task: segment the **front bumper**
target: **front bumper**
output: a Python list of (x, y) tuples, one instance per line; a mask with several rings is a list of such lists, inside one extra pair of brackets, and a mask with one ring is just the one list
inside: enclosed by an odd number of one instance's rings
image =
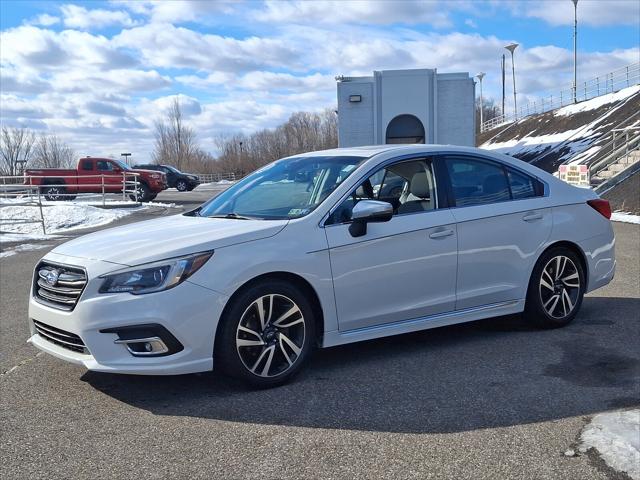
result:
[[(29, 303), (29, 322), (31, 334), (28, 342), (40, 349), (58, 358), (81, 365), (90, 370), (105, 372), (150, 375), (166, 375), (191, 373), (211, 370), (213, 366), (213, 346), (218, 321), (227, 298), (218, 293), (187, 281), (170, 290), (145, 295), (117, 294), (97, 294), (101, 280), (91, 273), (97, 263), (93, 260), (90, 265), (78, 265), (78, 260), (68, 257), (65, 263), (85, 267), (88, 272), (89, 282), (73, 311), (67, 312), (37, 302), (32, 296)], [(134, 356), (123, 343), (115, 343), (119, 338), (118, 334), (100, 331), (133, 325), (156, 324), (166, 328), (184, 347), (175, 354), (148, 357)], [(71, 350), (49, 340), (37, 333), (33, 320), (47, 326), (77, 335), (82, 339), (88, 351), (84, 353)], [(101, 268), (113, 269), (113, 265), (105, 267), (106, 262), (98, 262)], [(50, 261), (61, 260), (47, 257)]]

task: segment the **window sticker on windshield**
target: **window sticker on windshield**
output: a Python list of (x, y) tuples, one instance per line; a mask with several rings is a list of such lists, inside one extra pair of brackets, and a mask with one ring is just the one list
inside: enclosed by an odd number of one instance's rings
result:
[(292, 208), (288, 213), (288, 216), (300, 216), (305, 214), (308, 213), (309, 209)]

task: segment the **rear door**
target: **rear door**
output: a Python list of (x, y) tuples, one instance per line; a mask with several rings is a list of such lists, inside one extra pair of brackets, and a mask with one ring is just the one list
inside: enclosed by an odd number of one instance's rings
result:
[[(340, 331), (345, 331), (402, 321), (450, 311), (455, 308), (456, 263), (457, 245), (454, 219), (449, 209), (440, 207), (434, 174), (434, 166), (430, 159), (420, 158), (398, 162), (380, 170), (366, 180), (334, 210), (325, 227), (329, 248)], [(386, 200), (394, 206), (394, 215), (390, 221), (383, 223), (370, 223), (364, 236), (354, 237), (349, 233), (350, 213), (355, 203), (364, 199)]]
[(457, 299), (456, 310), (492, 304), (524, 299), (533, 265), (550, 235), (552, 226), (552, 211), (545, 205), (543, 184), (525, 172), (493, 160), (474, 156), (457, 155), (444, 157), (448, 178), (449, 194), (452, 198), (452, 212), (457, 223), (458, 249)]

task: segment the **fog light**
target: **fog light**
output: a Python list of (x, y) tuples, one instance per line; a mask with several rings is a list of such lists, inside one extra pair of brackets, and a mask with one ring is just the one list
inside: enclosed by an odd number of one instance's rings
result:
[(130, 353), (135, 356), (156, 355), (167, 353), (169, 350), (163, 341), (158, 337), (149, 337), (151, 338), (131, 339), (118, 339), (113, 342), (117, 344), (124, 344)]

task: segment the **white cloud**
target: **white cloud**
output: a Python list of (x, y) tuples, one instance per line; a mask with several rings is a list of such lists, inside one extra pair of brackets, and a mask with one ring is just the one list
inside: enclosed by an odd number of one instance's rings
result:
[[(579, 23), (594, 26), (623, 25), (640, 25), (640, 3), (636, 0), (580, 0), (577, 7)], [(530, 0), (523, 2), (516, 2), (512, 0), (500, 2), (493, 2), (505, 6), (517, 15), (540, 19), (553, 26), (572, 25), (574, 21), (574, 4), (568, 0), (547, 1), (543, 0)]]
[(100, 29), (109, 26), (118, 25), (128, 27), (133, 26), (135, 23), (127, 12), (118, 10), (94, 9), (89, 9), (71, 4), (61, 6), (61, 11), (63, 15), (63, 21), (65, 26), (69, 28), (76, 28), (85, 30), (90, 29)]
[(449, 11), (454, 2), (445, 3), (433, 0), (429, 1), (419, 0), (406, 0), (400, 1), (392, 0), (308, 1), (295, 1), (287, 2), (276, 0), (266, 0), (264, 9), (255, 12), (255, 18), (264, 22), (311, 24), (335, 24), (344, 23), (367, 24), (390, 24), (399, 23), (410, 24), (425, 23), (437, 27), (446, 27), (451, 25)]
[(60, 23), (60, 18), (55, 16), (50, 15), (45, 13), (39, 15), (34, 19), (25, 23), (40, 26), (51, 26)]

